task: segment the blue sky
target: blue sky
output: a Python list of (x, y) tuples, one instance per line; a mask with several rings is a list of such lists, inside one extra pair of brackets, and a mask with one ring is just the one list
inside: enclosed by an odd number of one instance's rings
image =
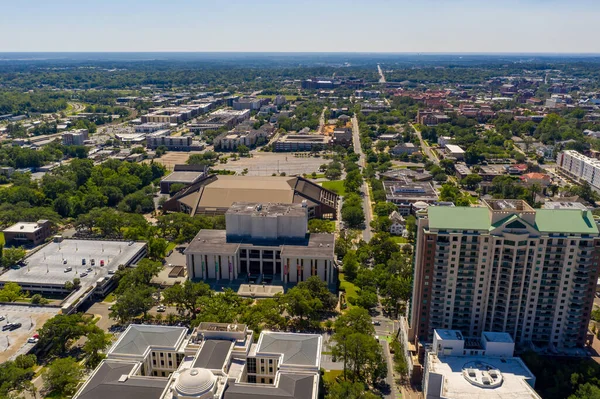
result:
[(600, 20), (600, 0), (369, 0), (194, 0), (4, 0), (0, 17), (0, 51), (289, 51), (326, 52), (330, 51), (353, 52), (525, 52), (600, 53), (600, 42), (597, 38), (597, 27)]

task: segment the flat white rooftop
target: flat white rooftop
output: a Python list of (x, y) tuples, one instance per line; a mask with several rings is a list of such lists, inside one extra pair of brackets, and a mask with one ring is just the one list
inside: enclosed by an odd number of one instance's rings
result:
[(510, 334), (501, 332), (483, 332), (483, 336), (485, 337), (488, 342), (497, 342), (508, 343), (512, 343), (514, 342)]
[[(441, 397), (452, 399), (522, 399), (526, 398), (541, 399), (532, 386), (526, 381), (531, 380), (532, 385), (535, 384), (535, 377), (519, 358), (502, 358), (479, 356), (446, 356), (441, 359), (431, 353), (427, 358), (429, 372), (442, 375)], [(502, 384), (496, 387), (479, 387), (468, 381), (464, 374), (467, 369), (485, 370), (492, 369), (499, 370), (502, 376)], [(427, 397), (435, 398), (440, 397), (438, 392), (430, 392), (436, 387), (428, 386)]]
[(33, 233), (41, 228), (42, 228), (42, 226), (36, 222), (19, 222), (3, 230), (4, 232), (21, 233)]
[[(61, 285), (76, 278), (80, 278), (82, 287), (94, 284), (98, 279), (108, 276), (108, 270), (116, 270), (120, 264), (127, 265), (144, 249), (146, 243), (140, 242), (81, 240), (74, 240), (66, 239), (59, 243), (52, 242), (26, 258), (26, 266), (16, 270), (11, 269), (0, 276), (0, 283), (9, 282), (42, 286), (47, 285)], [(95, 266), (91, 266), (91, 259), (95, 259)], [(72, 267), (71, 271), (65, 272), (66, 267)], [(104, 266), (100, 266), (101, 260), (105, 261)], [(92, 272), (86, 272), (87, 268), (92, 268)], [(87, 273), (84, 277), (80, 276), (82, 272)], [(83, 258), (87, 264), (82, 265)]]

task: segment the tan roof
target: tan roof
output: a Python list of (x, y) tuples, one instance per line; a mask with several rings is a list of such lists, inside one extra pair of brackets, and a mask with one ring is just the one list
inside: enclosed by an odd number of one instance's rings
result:
[(293, 190), (289, 182), (291, 180), (295, 181), (297, 179), (288, 177), (234, 176), (219, 176), (217, 180), (206, 186), (200, 200), (199, 207), (208, 208), (228, 208), (235, 202), (280, 203), (292, 203), (294, 194)]

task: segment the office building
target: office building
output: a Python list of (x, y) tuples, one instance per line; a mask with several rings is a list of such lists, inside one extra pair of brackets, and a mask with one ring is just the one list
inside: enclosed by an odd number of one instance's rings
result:
[(190, 131), (201, 135), (204, 131), (217, 130), (222, 127), (226, 127), (230, 129), (250, 118), (250, 110), (236, 110), (220, 109), (211, 113), (206, 117), (194, 123), (189, 124), (188, 127)]
[(400, 175), (394, 180), (384, 180), (383, 183), (387, 201), (396, 205), (399, 214), (403, 216), (407, 216), (416, 212), (417, 208), (414, 206), (418, 204), (420, 208), (424, 205), (432, 204), (438, 201), (438, 196), (430, 182), (419, 182), (411, 181), (409, 177)]
[(232, 105), (234, 110), (259, 110), (263, 104), (263, 102), (261, 99), (252, 97), (242, 97), (233, 102)]
[(597, 280), (600, 242), (598, 228), (591, 212), (578, 209), (533, 209), (523, 200), (484, 200), (485, 207), (429, 207), (427, 215), (418, 219), (414, 283), (411, 318), (411, 339), (430, 343), (435, 329), (454, 329), (466, 336), (478, 336), (484, 331), (509, 333), (516, 343), (524, 347), (567, 348), (582, 346), (586, 338)]
[(509, 334), (503, 333), (483, 332), (480, 337), (464, 337), (460, 331), (440, 329), (436, 329), (434, 333), (433, 344), (425, 356), (425, 371), (423, 381), (423, 388), (424, 396), (428, 399), (469, 399), (483, 397), (491, 399), (520, 398), (541, 399), (534, 389), (536, 378), (520, 358), (514, 356), (514, 343)]
[(168, 150), (177, 151), (203, 150), (203, 146), (198, 142), (194, 142), (192, 136), (171, 136), (169, 130), (160, 130), (146, 136), (146, 148), (154, 150), (161, 146), (165, 146)]
[(207, 175), (207, 167), (203, 165), (194, 165), (180, 164), (174, 166), (174, 171), (162, 179), (160, 183), (160, 192), (163, 194), (169, 194), (172, 186), (177, 184), (187, 186), (197, 183)]
[(162, 130), (166, 130), (170, 128), (170, 123), (150, 122), (146, 122), (148, 123), (143, 123), (135, 126), (135, 132), (138, 133), (151, 133)]
[(78, 129), (67, 132), (62, 135), (62, 141), (63, 145), (76, 145), (80, 146), (85, 144), (84, 143), (88, 138), (88, 129)]
[(308, 210), (306, 204), (288, 204), (235, 202), (226, 213), (226, 230), (200, 230), (185, 251), (189, 279), (195, 280), (222, 280), (271, 281), (282, 284), (305, 281), (312, 276), (317, 276), (332, 286), (337, 280), (337, 272), (334, 262), (334, 235), (326, 233), (322, 234), (308, 234)]
[(323, 150), (330, 146), (332, 142), (332, 138), (326, 135), (314, 134), (288, 134), (279, 137), (273, 144), (273, 150), (276, 152), (302, 151)]
[(323, 337), (319, 335), (263, 331), (255, 343), (252, 331), (242, 324), (210, 323), (201, 323), (190, 335), (185, 327), (146, 325), (130, 325), (109, 350), (105, 358), (76, 392), (74, 399), (119, 399), (142, 398), (165, 399), (267, 399), (317, 399), (319, 392), (319, 371)]
[(4, 238), (5, 242), (12, 245), (28, 245), (30, 244), (37, 245), (44, 242), (52, 233), (51, 222), (47, 220), (40, 220), (36, 222), (19, 222), (3, 230)]
[(558, 171), (566, 176), (579, 182), (587, 182), (596, 190), (600, 190), (600, 161), (596, 159), (585, 156), (573, 150), (566, 150), (558, 154), (557, 161)]

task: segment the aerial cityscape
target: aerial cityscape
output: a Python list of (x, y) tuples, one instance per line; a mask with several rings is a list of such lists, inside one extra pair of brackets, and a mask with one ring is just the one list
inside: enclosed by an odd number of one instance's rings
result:
[(212, 4), (205, 2), (72, 4), (34, 0), (29, 8), (11, 2), (2, 13), (12, 16), (0, 28), (0, 398), (139, 399), (517, 399), (600, 399), (600, 47), (592, 29), (600, 16), (600, 5), (587, 0), (546, 4), (534, 0), (430, 2), (308, 2), (299, 6), (280, 2)]

